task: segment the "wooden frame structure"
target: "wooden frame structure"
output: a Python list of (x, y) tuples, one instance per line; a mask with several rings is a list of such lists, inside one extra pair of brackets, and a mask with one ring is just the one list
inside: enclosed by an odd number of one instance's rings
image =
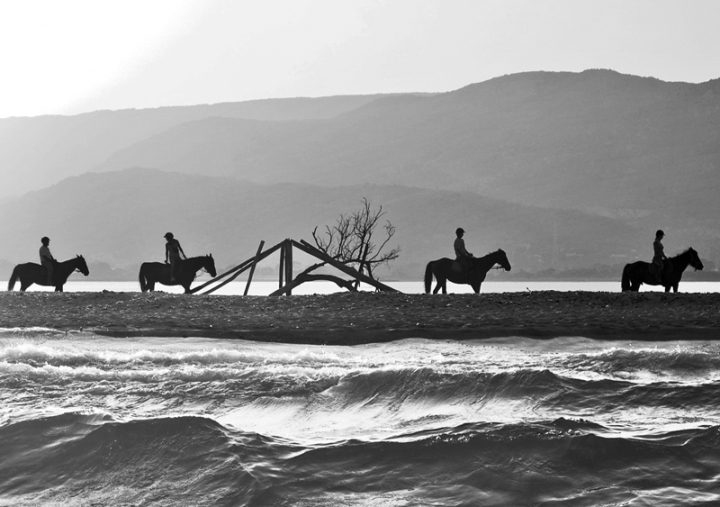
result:
[[(278, 251), (280, 252), (279, 275), (279, 288), (269, 296), (291, 295), (293, 289), (305, 282), (314, 281), (332, 281), (340, 287), (355, 291), (358, 283), (362, 282), (382, 291), (395, 292), (400, 291), (375, 280), (351, 267), (335, 260), (316, 247), (303, 240), (299, 242), (292, 239), (287, 239), (263, 251), (264, 241), (261, 242), (255, 255), (236, 266), (206, 282), (190, 290), (190, 294), (210, 294), (234, 280), (245, 271), (250, 270), (244, 293), (247, 296), (254, 273), (256, 264)], [(352, 277), (355, 280), (346, 280), (334, 275), (322, 274), (311, 274), (306, 271), (293, 278), (293, 247), (322, 261), (309, 269), (317, 267), (323, 264), (327, 264)]]

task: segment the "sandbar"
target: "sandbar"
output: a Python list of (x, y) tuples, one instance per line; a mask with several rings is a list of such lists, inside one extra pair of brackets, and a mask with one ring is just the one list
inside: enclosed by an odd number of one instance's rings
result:
[(409, 338), (449, 339), (460, 340), (515, 336), (543, 339), (556, 337), (579, 336), (596, 339), (671, 340), (720, 339), (720, 294), (639, 292), (633, 293), (535, 291), (508, 293), (431, 295), (376, 292), (345, 292), (327, 295), (297, 295), (280, 297), (211, 295), (203, 296), (170, 294), (161, 292), (139, 293), (102, 291), (67, 293), (39, 292), (0, 292), (0, 328), (44, 327), (66, 332), (86, 332), (115, 337), (205, 337), (307, 344), (353, 345)]

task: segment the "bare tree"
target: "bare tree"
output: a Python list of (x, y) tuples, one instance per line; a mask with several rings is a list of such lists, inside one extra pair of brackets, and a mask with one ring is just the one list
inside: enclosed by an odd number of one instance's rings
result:
[[(374, 270), (378, 265), (385, 264), (389, 266), (389, 262), (398, 258), (400, 251), (398, 247), (385, 252), (382, 251), (395, 234), (396, 228), (388, 221), (380, 225), (381, 220), (386, 213), (381, 206), (374, 210), (366, 198), (363, 198), (361, 208), (349, 215), (341, 214), (334, 226), (325, 226), (325, 236), (319, 237), (317, 231), (317, 227), (313, 230), (312, 235), (317, 247), (333, 259), (344, 264), (353, 266), (361, 273), (366, 273), (370, 278), (375, 279)], [(381, 225), (384, 232), (382, 242), (375, 243), (376, 228)], [(316, 264), (312, 269), (321, 266)], [(359, 282), (355, 282), (356, 289)]]

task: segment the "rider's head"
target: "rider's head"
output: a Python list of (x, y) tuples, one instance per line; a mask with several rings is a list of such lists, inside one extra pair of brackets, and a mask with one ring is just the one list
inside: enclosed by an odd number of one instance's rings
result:
[(50, 240), (48, 237), (45, 237), (41, 238), (41, 242), (44, 246), (45, 245), (49, 244)]
[(457, 236), (461, 236), (465, 233), (464, 229), (460, 228), (457, 228), (456, 230), (456, 234)]
[(657, 230), (656, 232), (656, 236), (657, 238), (661, 238), (664, 237), (665, 234), (663, 230)]
[(164, 235), (164, 238), (169, 240), (174, 238), (174, 237), (173, 233), (169, 232)]

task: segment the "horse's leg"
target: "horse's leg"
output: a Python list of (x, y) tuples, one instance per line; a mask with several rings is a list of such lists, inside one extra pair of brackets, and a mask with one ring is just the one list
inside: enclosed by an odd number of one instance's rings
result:
[(441, 288), (442, 284), (442, 278), (438, 275), (436, 273), (436, 285), (433, 291), (433, 294), (437, 294)]

